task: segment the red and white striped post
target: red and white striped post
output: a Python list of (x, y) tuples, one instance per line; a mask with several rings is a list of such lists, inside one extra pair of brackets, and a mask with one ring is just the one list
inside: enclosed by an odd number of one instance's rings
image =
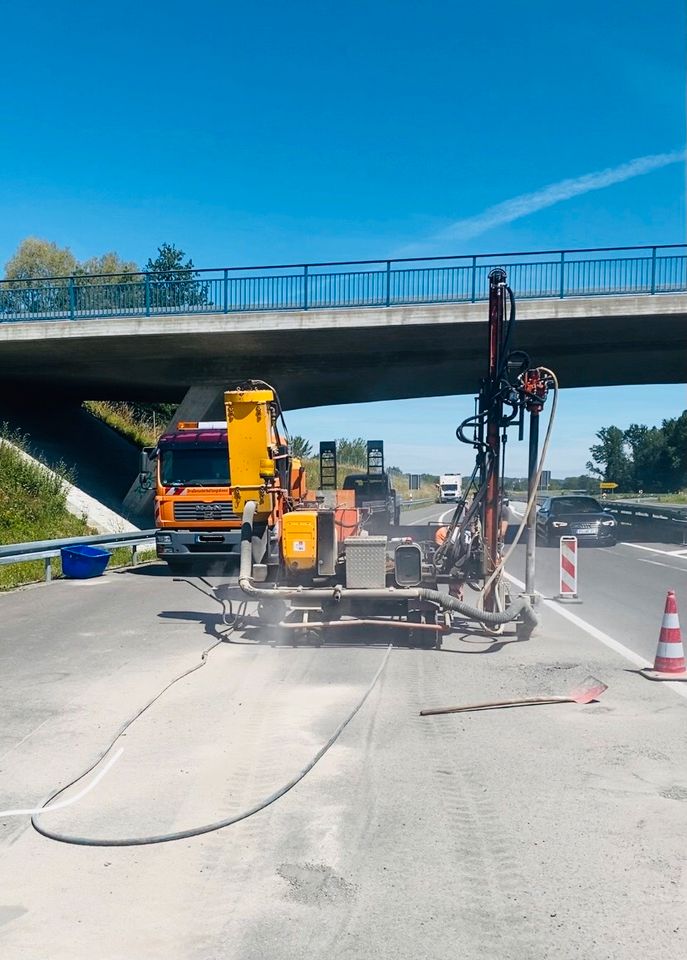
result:
[(560, 541), (560, 583), (558, 601), (579, 602), (577, 579), (577, 550), (578, 544), (576, 536), (561, 536)]

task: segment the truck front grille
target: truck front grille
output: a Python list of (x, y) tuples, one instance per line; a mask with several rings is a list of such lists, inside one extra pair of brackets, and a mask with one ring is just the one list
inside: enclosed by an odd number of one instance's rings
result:
[(206, 503), (202, 502), (180, 500), (174, 503), (174, 520), (179, 521), (193, 521), (197, 522), (208, 521), (217, 521), (240, 520), (240, 516), (233, 511), (231, 501)]

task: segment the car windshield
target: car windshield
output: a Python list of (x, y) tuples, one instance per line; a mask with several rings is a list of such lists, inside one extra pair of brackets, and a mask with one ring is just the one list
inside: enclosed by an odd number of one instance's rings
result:
[(187, 446), (177, 447), (164, 447), (161, 453), (161, 464), (160, 469), (161, 483), (168, 486), (187, 485), (207, 486), (220, 485), (228, 485), (230, 481), (227, 448), (223, 447), (211, 448)]
[(603, 512), (600, 504), (593, 497), (561, 497), (552, 501), (551, 510), (551, 514), (589, 514)]

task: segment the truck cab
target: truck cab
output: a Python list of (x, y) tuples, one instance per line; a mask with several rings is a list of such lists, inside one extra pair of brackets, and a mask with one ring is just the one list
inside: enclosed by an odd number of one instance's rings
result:
[(205, 565), (216, 563), (224, 564), (233, 557), (239, 555), (241, 518), (234, 510), (231, 496), (226, 423), (220, 422), (181, 422), (176, 429), (161, 436), (156, 447), (147, 454), (154, 462), (156, 548), (158, 557), (166, 561), (172, 572), (188, 572), (197, 560)]
[(439, 503), (454, 503), (460, 501), (462, 494), (462, 474), (446, 474), (440, 476), (438, 487), (438, 497), (437, 499)]
[(343, 480), (343, 490), (350, 490), (355, 492), (355, 507), (367, 510), (371, 515), (371, 520), (368, 525), (370, 529), (400, 523), (400, 505), (397, 495), (397, 491), (393, 488), (390, 477), (387, 473), (377, 474), (363, 474), (349, 474)]

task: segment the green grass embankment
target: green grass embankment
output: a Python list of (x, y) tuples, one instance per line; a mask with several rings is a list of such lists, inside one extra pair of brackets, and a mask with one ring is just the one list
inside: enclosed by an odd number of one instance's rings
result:
[(155, 445), (164, 425), (153, 421), (152, 415), (148, 416), (133, 405), (125, 402), (101, 401), (85, 401), (83, 406), (91, 415), (102, 421), (138, 447), (151, 446)]
[[(0, 428), (0, 541), (3, 545), (30, 541), (87, 535), (92, 532), (83, 519), (73, 516), (66, 508), (66, 495), (65, 480), (69, 480), (68, 472), (63, 466), (53, 473), (21, 456), (26, 450), (26, 438), (10, 431), (5, 423)], [(0, 590), (6, 590), (21, 584), (43, 579), (45, 563), (41, 560), (20, 564), (0, 565)], [(58, 559), (54, 563), (54, 573), (61, 573)]]

